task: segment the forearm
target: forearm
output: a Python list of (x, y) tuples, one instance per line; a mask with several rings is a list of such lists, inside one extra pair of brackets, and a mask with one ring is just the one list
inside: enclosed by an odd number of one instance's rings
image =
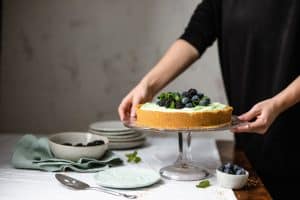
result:
[(177, 40), (170, 48), (158, 63), (154, 67), (151, 71), (147, 73), (141, 81), (140, 84), (144, 84), (154, 95), (159, 91), (175, 78), (192, 64), (199, 56), (198, 51), (190, 44), (183, 40)]
[(278, 94), (275, 96), (273, 98), (277, 107), (278, 107), (279, 111), (282, 112), (292, 106), (300, 102), (300, 76), (298, 76), (291, 84)]

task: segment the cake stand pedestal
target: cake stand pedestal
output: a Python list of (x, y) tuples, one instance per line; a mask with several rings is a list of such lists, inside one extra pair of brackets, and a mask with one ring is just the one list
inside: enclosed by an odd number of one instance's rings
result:
[(204, 167), (200, 166), (193, 162), (191, 153), (191, 149), (192, 133), (188, 131), (186, 132), (178, 132), (178, 146), (179, 151), (177, 159), (174, 164), (161, 168), (159, 172), (162, 177), (174, 180), (185, 181), (199, 180), (207, 178), (210, 174)]
[(150, 127), (140, 126), (135, 123), (135, 119), (131, 119), (123, 122), (125, 126), (133, 129), (145, 131), (164, 132), (172, 132), (178, 134), (178, 156), (175, 162), (168, 166), (164, 167), (160, 169), (160, 175), (165, 178), (174, 180), (183, 181), (188, 181), (199, 180), (204, 179), (210, 176), (210, 173), (205, 168), (201, 166), (197, 163), (193, 162), (191, 153), (192, 151), (191, 147), (192, 137), (192, 132), (217, 131), (228, 130), (241, 125), (243, 125), (247, 122), (240, 121), (236, 116), (233, 116), (231, 122), (232, 123), (217, 127), (202, 127), (175, 129), (163, 129)]

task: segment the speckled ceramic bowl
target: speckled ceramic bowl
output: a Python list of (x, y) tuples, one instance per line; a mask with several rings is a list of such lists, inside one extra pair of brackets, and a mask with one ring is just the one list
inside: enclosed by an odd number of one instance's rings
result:
[[(50, 149), (56, 158), (66, 159), (69, 160), (76, 161), (83, 157), (88, 158), (93, 158), (98, 159), (102, 157), (107, 150), (109, 141), (107, 137), (85, 132), (62, 132), (55, 134), (51, 135), (48, 137)], [(86, 146), (87, 144), (97, 140), (101, 140), (105, 143), (92, 146)], [(74, 145), (81, 143), (84, 146), (76, 146)], [(66, 143), (72, 144), (72, 146), (64, 145)]]

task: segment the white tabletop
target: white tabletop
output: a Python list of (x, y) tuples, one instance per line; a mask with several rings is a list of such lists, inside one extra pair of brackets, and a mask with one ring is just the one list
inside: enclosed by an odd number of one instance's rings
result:
[[(70, 199), (74, 200), (79, 199), (121, 199), (125, 198), (113, 196), (99, 191), (90, 190), (78, 191), (71, 190), (58, 183), (54, 176), (55, 173), (32, 170), (27, 170), (15, 169), (10, 165), (10, 161), (14, 148), (15, 143), (22, 137), (22, 134), (0, 134), (0, 141), (1, 150), (0, 155), (0, 200), (39, 200)], [(122, 190), (122, 192), (138, 195), (138, 199), (144, 200), (149, 199), (168, 199), (177, 200), (187, 199), (194, 200), (204, 199), (208, 200), (217, 199), (236, 199), (232, 190), (219, 187), (214, 176), (208, 179), (213, 186), (203, 189), (197, 188), (196, 185), (200, 181), (176, 181), (163, 179), (158, 184), (145, 188), (133, 190)], [(147, 144), (142, 148), (138, 148), (138, 153), (142, 159), (142, 162), (137, 164), (126, 163), (125, 154), (134, 151), (132, 150), (113, 151), (125, 160), (125, 165), (133, 165), (137, 167), (153, 169), (158, 172), (160, 168), (173, 163), (177, 157), (178, 153), (177, 135), (169, 135), (162, 137), (156, 137), (148, 134), (147, 139)], [(215, 168), (221, 164), (218, 151), (214, 139), (204, 138), (193, 138), (192, 145), (192, 150), (193, 160), (198, 162), (203, 166), (213, 171)], [(67, 172), (67, 174), (95, 186), (94, 173), (83, 173)]]

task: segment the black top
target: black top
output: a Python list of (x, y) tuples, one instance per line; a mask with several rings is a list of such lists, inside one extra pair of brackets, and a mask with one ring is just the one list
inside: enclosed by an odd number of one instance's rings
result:
[[(266, 0), (204, 0), (196, 9), (184, 33), (181, 38), (195, 47), (201, 55), (215, 40), (217, 40), (222, 73), (229, 102), (234, 107), (234, 114), (238, 115), (247, 111), (254, 105), (260, 101), (274, 96), (286, 87), (300, 75), (300, 0), (286, 0), (282, 1)], [(296, 151), (296, 146), (300, 141), (296, 139), (300, 133), (300, 105), (298, 103), (280, 115), (274, 122), (266, 135), (250, 134), (236, 134), (236, 140), (237, 144), (243, 147), (252, 163), (260, 173), (275, 176), (285, 176), (287, 171), (294, 167), (299, 169), (294, 162), (300, 157)]]

